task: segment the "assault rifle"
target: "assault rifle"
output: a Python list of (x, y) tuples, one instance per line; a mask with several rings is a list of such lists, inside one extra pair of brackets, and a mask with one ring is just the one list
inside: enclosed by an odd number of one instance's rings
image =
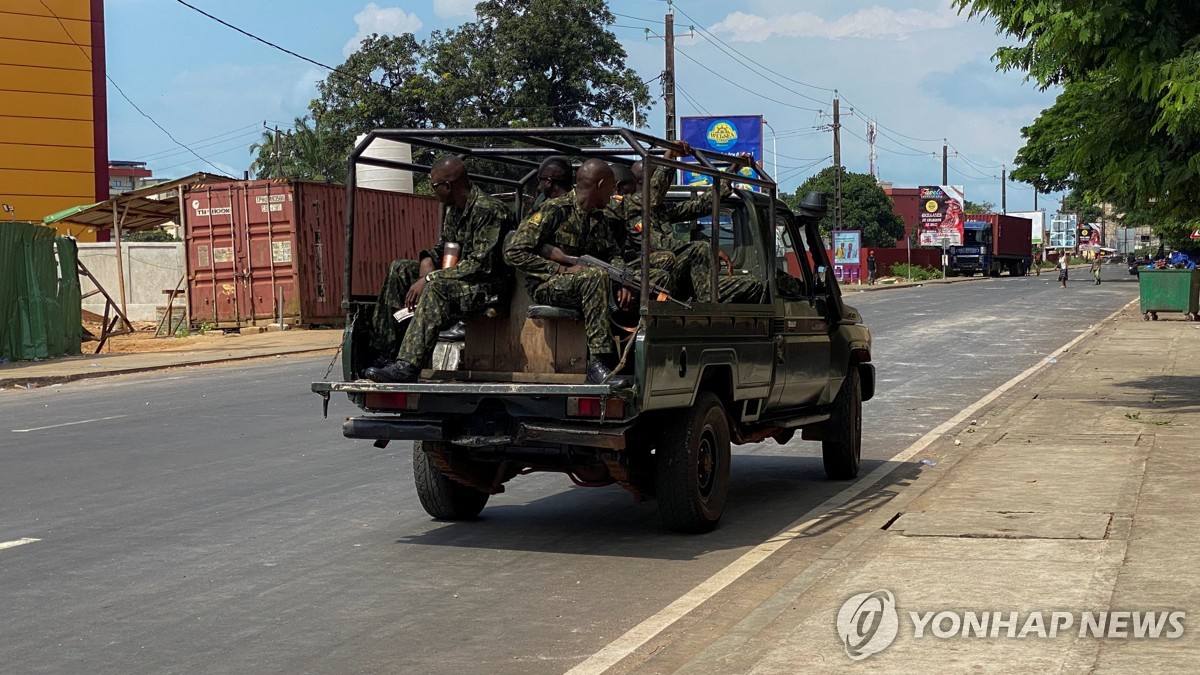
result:
[[(561, 265), (568, 266), (580, 265), (604, 270), (612, 281), (630, 290), (641, 291), (642, 283), (640, 276), (625, 268), (611, 264), (589, 255), (575, 256), (569, 256), (561, 248), (548, 244), (544, 244), (539, 251), (542, 256)], [(668, 289), (650, 280), (649, 288), (661, 297), (689, 309), (693, 308), (691, 304), (673, 297)]]

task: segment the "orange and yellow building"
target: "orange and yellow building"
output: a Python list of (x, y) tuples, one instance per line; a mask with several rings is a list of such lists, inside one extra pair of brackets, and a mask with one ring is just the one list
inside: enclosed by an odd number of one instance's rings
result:
[[(64, 209), (109, 198), (108, 171), (107, 118), (103, 0), (0, 0), (0, 201), (13, 207), (16, 220), (38, 220)], [(95, 236), (86, 233), (81, 239)]]

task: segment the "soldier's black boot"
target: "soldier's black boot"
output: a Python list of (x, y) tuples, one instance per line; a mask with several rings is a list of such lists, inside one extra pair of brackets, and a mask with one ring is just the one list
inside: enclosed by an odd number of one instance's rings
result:
[(418, 378), (420, 370), (417, 366), (406, 361), (400, 360), (381, 368), (369, 367), (363, 371), (363, 376), (367, 379), (380, 383), (398, 383), (415, 382)]
[(586, 369), (588, 383), (595, 384), (609, 384), (617, 388), (627, 388), (632, 386), (632, 378), (622, 375), (611, 375), (616, 365), (616, 359), (614, 355), (608, 354), (592, 358), (589, 362)]
[(464, 340), (466, 332), (465, 326), (465, 322), (460, 320), (445, 330), (439, 332), (439, 339), (452, 342), (460, 342)]

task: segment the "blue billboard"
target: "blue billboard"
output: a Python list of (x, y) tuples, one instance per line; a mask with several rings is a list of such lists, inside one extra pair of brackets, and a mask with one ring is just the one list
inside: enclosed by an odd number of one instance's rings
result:
[[(695, 148), (733, 155), (750, 152), (756, 163), (763, 160), (763, 115), (743, 115), (736, 116), (681, 117), (680, 139)], [(684, 170), (682, 184), (687, 185), (708, 185), (712, 182), (710, 177), (690, 172)], [(739, 172), (749, 177), (757, 177), (758, 173), (753, 168), (744, 168)], [(684, 161), (696, 162), (693, 158)]]

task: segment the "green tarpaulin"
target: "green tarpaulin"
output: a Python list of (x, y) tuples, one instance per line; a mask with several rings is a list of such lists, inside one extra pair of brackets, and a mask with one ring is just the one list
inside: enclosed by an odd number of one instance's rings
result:
[[(81, 323), (80, 288), (76, 268), (76, 242), (67, 238), (56, 238), (55, 230), (41, 225), (9, 222), (0, 224), (0, 359), (11, 360), (43, 359), (80, 353)], [(59, 260), (54, 256), (57, 244)]]

